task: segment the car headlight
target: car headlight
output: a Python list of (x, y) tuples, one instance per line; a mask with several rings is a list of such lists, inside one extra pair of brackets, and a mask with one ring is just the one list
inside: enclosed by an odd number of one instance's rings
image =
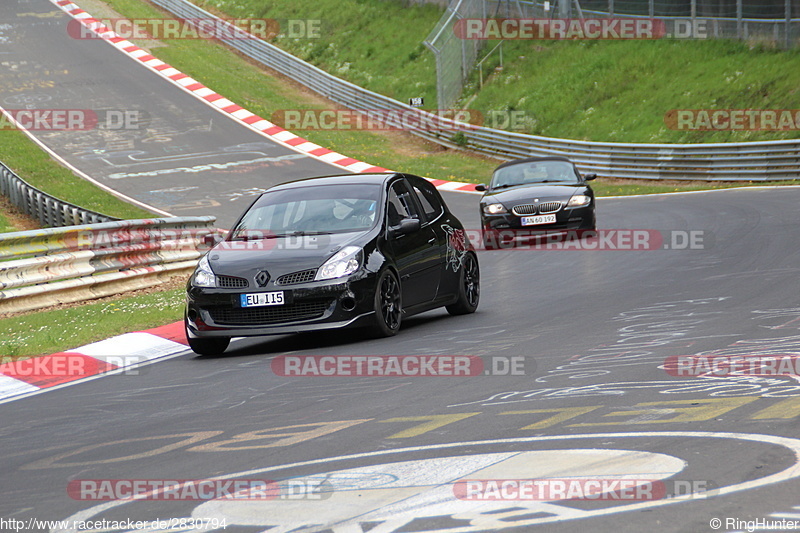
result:
[(355, 246), (346, 246), (336, 253), (319, 268), (315, 277), (315, 281), (338, 278), (351, 274), (357, 271), (361, 265), (362, 253), (362, 248)]
[(504, 205), (499, 203), (495, 203), (491, 204), (483, 206), (483, 212), (486, 214), (492, 214), (490, 215), (498, 214), (507, 213), (508, 211)]
[(207, 255), (201, 258), (193, 275), (192, 285), (199, 287), (216, 287), (216, 278), (210, 266)]
[(580, 207), (588, 205), (591, 201), (591, 196), (581, 194), (577, 194), (572, 196), (568, 202), (567, 207)]

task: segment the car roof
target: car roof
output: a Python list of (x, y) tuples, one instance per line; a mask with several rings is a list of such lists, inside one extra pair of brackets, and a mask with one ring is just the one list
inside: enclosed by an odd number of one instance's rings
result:
[(518, 159), (506, 162), (498, 166), (495, 170), (498, 170), (505, 167), (523, 163), (545, 161), (561, 161), (569, 163), (573, 163), (567, 158), (562, 156), (545, 156), (541, 157), (531, 157), (522, 159)]
[(279, 184), (270, 188), (269, 191), (325, 185), (336, 185), (355, 184), (359, 185), (370, 184), (383, 184), (394, 177), (403, 175), (395, 172), (387, 172), (385, 173), (349, 174), (343, 174), (322, 176), (299, 179)]

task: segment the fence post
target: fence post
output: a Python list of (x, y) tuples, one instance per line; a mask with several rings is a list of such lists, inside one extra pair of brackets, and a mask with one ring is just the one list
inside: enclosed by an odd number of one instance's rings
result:
[(609, 17), (613, 17), (614, 15), (614, 0), (609, 0), (608, 8), (609, 16)]
[(558, 9), (560, 19), (561, 18), (571, 18), (572, 14), (572, 0), (559, 0), (559, 4)]
[(697, 7), (697, 0), (691, 0), (691, 11), (690, 15), (691, 19), (691, 28), (692, 36), (694, 37), (696, 25)]
[(649, 0), (649, 7), (648, 12), (649, 16), (651, 19), (654, 18), (655, 14), (654, 7), (655, 0)]
[(737, 29), (737, 39), (742, 40), (744, 39), (743, 32), (743, 7), (742, 9), (743, 0), (737, 0), (736, 5)]
[(791, 47), (791, 13), (792, 15), (791, 6), (791, 0), (785, 0), (785, 48), (788, 49)]

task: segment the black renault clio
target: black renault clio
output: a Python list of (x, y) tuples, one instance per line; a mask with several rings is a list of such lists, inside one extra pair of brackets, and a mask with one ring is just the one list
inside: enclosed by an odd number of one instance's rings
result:
[(259, 197), (240, 218), (226, 237), (201, 259), (187, 285), (186, 332), (191, 349), (200, 354), (223, 353), (232, 337), (280, 334), (354, 326), (367, 326), (380, 337), (397, 334), (402, 318), (443, 306), (452, 314), (474, 313), (479, 303), (480, 283), (478, 259), (460, 221), (450, 212), (437, 190), (426, 179), (408, 174), (386, 173), (380, 174), (328, 176), (294, 181), (273, 187)]

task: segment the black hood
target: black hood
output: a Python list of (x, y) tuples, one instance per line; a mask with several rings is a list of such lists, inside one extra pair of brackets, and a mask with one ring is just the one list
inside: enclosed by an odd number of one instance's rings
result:
[(251, 278), (260, 271), (267, 270), (270, 274), (271, 279), (287, 273), (316, 268), (320, 266), (337, 251), (348, 245), (362, 246), (368, 240), (372, 232), (355, 232), (302, 236), (285, 237), (248, 241), (224, 241), (209, 252), (208, 257), (210, 265), (215, 274), (238, 277)]
[(565, 201), (575, 194), (586, 194), (589, 189), (585, 184), (574, 184), (564, 184), (558, 185), (554, 184), (532, 185), (524, 185), (491, 191), (485, 193), (482, 199), (482, 203), (488, 203), (499, 202), (505, 204), (510, 204), (528, 200), (532, 201), (537, 197), (540, 201), (551, 200), (558, 200)]

